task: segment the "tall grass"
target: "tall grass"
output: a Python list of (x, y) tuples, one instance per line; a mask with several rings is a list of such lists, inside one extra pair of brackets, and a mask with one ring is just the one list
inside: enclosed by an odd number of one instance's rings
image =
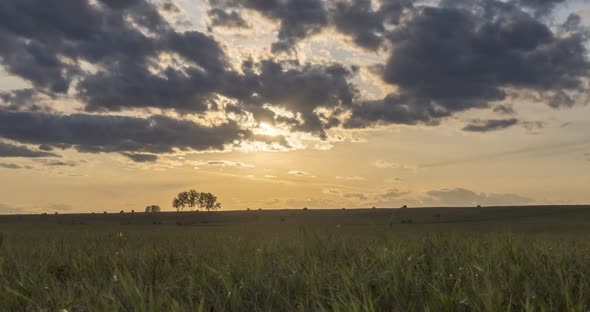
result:
[(430, 234), (389, 232), (385, 227), (314, 229), (195, 227), (147, 227), (102, 229), (46, 230), (13, 230), (4, 233), (0, 253), (0, 311), (172, 311), (587, 311), (590, 307), (590, 241), (580, 236), (551, 236), (463, 232)]

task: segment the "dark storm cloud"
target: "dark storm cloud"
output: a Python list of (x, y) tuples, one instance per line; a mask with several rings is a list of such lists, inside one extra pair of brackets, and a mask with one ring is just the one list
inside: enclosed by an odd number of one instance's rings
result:
[[(296, 63), (271, 60), (264, 60), (255, 64), (248, 61), (244, 62), (243, 67), (244, 75), (233, 75), (225, 82), (223, 94), (239, 100), (240, 105), (231, 105), (227, 107), (228, 111), (237, 114), (252, 113), (257, 120), (267, 122), (284, 124), (296, 131), (309, 132), (324, 136), (327, 128), (338, 126), (339, 122), (331, 114), (321, 114), (316, 111), (319, 107), (335, 111), (351, 107), (359, 92), (353, 84), (347, 81), (355, 75), (353, 71), (339, 64), (314, 65), (310, 64), (300, 65)], [(300, 118), (293, 118), (282, 116), (278, 116), (271, 110), (262, 106), (266, 104), (282, 108), (296, 114)]]
[(43, 144), (38, 147), (38, 148), (43, 151), (53, 151), (54, 148), (48, 145), (44, 144)]
[(211, 27), (216, 27), (239, 28), (249, 28), (249, 25), (242, 17), (237, 11), (226, 11), (222, 9), (218, 8), (214, 8), (208, 11), (208, 15), (211, 21)]
[(362, 47), (369, 50), (377, 50), (383, 43), (387, 32), (385, 25), (388, 24), (395, 25), (399, 23), (401, 17), (406, 9), (412, 8), (412, 1), (406, 0), (396, 0), (384, 1), (377, 10), (373, 9), (371, 0), (353, 0), (351, 1), (341, 1), (337, 2), (334, 8), (330, 11), (333, 24), (338, 31), (353, 38), (353, 42), (358, 46)]
[(223, 7), (244, 8), (257, 11), (268, 18), (274, 20), (279, 21), (280, 25), (278, 36), (278, 41), (272, 44), (272, 52), (283, 52), (291, 50), (297, 42), (318, 33), (328, 25), (328, 12), (325, 6), (325, 2), (321, 0), (209, 0), (213, 7)]
[(236, 140), (248, 140), (253, 135), (248, 131), (242, 130), (235, 121), (215, 126), (203, 126), (189, 121), (175, 119), (159, 115), (155, 115), (145, 119), (132, 117), (82, 114), (62, 115), (31, 112), (10, 112), (0, 110), (0, 137), (22, 142), (34, 144), (42, 144), (58, 147), (72, 147), (82, 152), (138, 152), (161, 153), (172, 152), (174, 148), (185, 150), (222, 150), (225, 144), (230, 144)]
[(334, 15), (334, 24), (339, 31), (352, 37), (355, 43), (360, 46), (372, 50), (378, 49), (382, 42), (385, 28), (378, 12), (373, 11), (370, 0), (355, 0), (351, 2), (341, 2), (337, 3)]
[(244, 1), (232, 0), (209, 0), (215, 11), (223, 15), (221, 8), (247, 9), (256, 11), (266, 17), (280, 23), (277, 41), (271, 45), (273, 53), (290, 51), (296, 43), (310, 36), (320, 33), (323, 29), (332, 26), (341, 33), (352, 37), (354, 43), (361, 47), (371, 50), (376, 50), (382, 45), (387, 25), (394, 25), (398, 23), (405, 10), (413, 7), (413, 0), (390, 0), (382, 1), (377, 9), (373, 8), (370, 0), (331, 1), (315, 0), (248, 0)]
[[(37, 9), (47, 4), (36, 0), (19, 1), (10, 0), (0, 4), (8, 18), (0, 22), (0, 35), (5, 36), (10, 44), (0, 50), (1, 59), (8, 70), (32, 82), (37, 90), (24, 90), (19, 94), (13, 94), (10, 100), (18, 103), (31, 102), (36, 103), (34, 96), (40, 89), (47, 93), (67, 92), (72, 81), (77, 80), (75, 94), (85, 105), (85, 110), (90, 112), (121, 111), (132, 108), (146, 108), (151, 107), (176, 110), (182, 113), (202, 113), (220, 108), (216, 105), (216, 95), (219, 94), (242, 101), (232, 109), (238, 112), (251, 113), (257, 120), (287, 123), (295, 130), (323, 134), (324, 128), (337, 126), (338, 119), (318, 114), (314, 110), (319, 107), (350, 106), (357, 91), (347, 82), (352, 72), (339, 65), (302, 65), (292, 64), (288, 67), (271, 59), (253, 65), (242, 74), (230, 69), (223, 49), (213, 37), (195, 31), (177, 32), (160, 16), (155, 6), (144, 0), (124, 1), (101, 1), (101, 5), (91, 5), (88, 1), (68, 0), (57, 3), (47, 12)], [(314, 32), (315, 26), (325, 24), (324, 4), (320, 1), (303, 1), (239, 2), (232, 5), (260, 10), (268, 17), (280, 19), (282, 26), (277, 46), (284, 45), (287, 49), (296, 41)], [(181, 67), (173, 65), (154, 73), (154, 68), (159, 66), (157, 58), (162, 53), (178, 54), (185, 60)], [(274, 115), (264, 104), (281, 106), (300, 116), (303, 122)], [(210, 12), (214, 18), (236, 17), (235, 14), (224, 15), (219, 9), (213, 8)], [(96, 71), (87, 72), (79, 67), (80, 60), (96, 66)], [(21, 65), (35, 70), (31, 75), (16, 71)], [(23, 53), (36, 46), (36, 53)], [(38, 110), (29, 108), (24, 111)]]
[(73, 161), (67, 161), (48, 159), (36, 159), (35, 161), (47, 167), (75, 167), (79, 164)]
[(354, 74), (349, 70), (338, 64), (322, 66), (310, 65), (299, 67), (290, 68), (284, 64), (273, 61), (263, 61), (259, 66), (259, 73), (249, 78), (255, 82), (255, 86), (246, 101), (262, 104), (267, 103), (282, 107), (292, 112), (300, 113), (304, 123), (293, 126), (294, 130), (321, 134), (329, 121), (325, 120), (327, 116), (320, 116), (315, 111), (318, 107), (335, 108), (350, 107), (358, 92), (348, 80)]
[(212, 93), (218, 90), (225, 77), (227, 64), (224, 53), (218, 43), (211, 37), (196, 31), (181, 33), (169, 32), (162, 36), (156, 44), (159, 50), (177, 53), (189, 61), (193, 62), (193, 66), (186, 66), (182, 70), (169, 67), (156, 75), (149, 70), (149, 61), (139, 62), (131, 60), (123, 66), (117, 62), (104, 70), (92, 75), (88, 75), (78, 86), (80, 97), (87, 102), (87, 109), (93, 111), (104, 109), (109, 110), (120, 110), (124, 108), (141, 107), (155, 107), (192, 112), (202, 112), (208, 109), (208, 101)]
[[(332, 1), (310, 0), (211, 0), (210, 16), (213, 24), (240, 27), (247, 23), (240, 15), (241, 9), (254, 10), (280, 24), (277, 41), (271, 46), (274, 52), (290, 51), (297, 42), (331, 27), (351, 38), (359, 46), (369, 50), (391, 47), (391, 55), (382, 66), (381, 76), (386, 83), (397, 86), (398, 92), (377, 100), (359, 100), (359, 93), (351, 82), (356, 71), (337, 64), (297, 64), (270, 59), (257, 62), (245, 61), (241, 71), (232, 68), (223, 47), (212, 36), (196, 31), (181, 32), (170, 26), (158, 10), (178, 11), (170, 2), (158, 5), (146, 0), (5, 0), (0, 3), (0, 64), (9, 72), (31, 82), (32, 88), (1, 93), (0, 137), (53, 148), (72, 148), (87, 152), (120, 152), (127, 156), (169, 152), (174, 149), (217, 150), (237, 140), (257, 140), (287, 146), (285, 137), (263, 137), (242, 129), (234, 122), (209, 127), (162, 116), (139, 118), (78, 114), (66, 116), (48, 113), (39, 97), (75, 96), (88, 112), (113, 112), (139, 108), (157, 108), (199, 114), (222, 109), (220, 95), (234, 101), (227, 105), (227, 112), (252, 115), (256, 121), (282, 124), (294, 131), (308, 132), (326, 138), (326, 129), (340, 126), (340, 116), (353, 116), (343, 126), (350, 128), (368, 127), (377, 124), (437, 124), (444, 118), (471, 108), (488, 108), (492, 102), (506, 99), (505, 88), (549, 92), (553, 95), (548, 103), (556, 108), (574, 104), (570, 91), (579, 90), (588, 70), (584, 40), (574, 15), (567, 25), (567, 32), (554, 31), (521, 8), (536, 12), (552, 8), (556, 1), (524, 0), (506, 2), (447, 0), (439, 7), (414, 7), (411, 0), (389, 0), (372, 7), (370, 0)], [(281, 107), (292, 113), (294, 117), (280, 116), (267, 106)], [(180, 56), (166, 65), (158, 59), (164, 55)], [(30, 122), (30, 128), (14, 121)]]
[(33, 88), (25, 88), (23, 89), (16, 89), (4, 92), (0, 92), (0, 108), (13, 111), (42, 111), (49, 112), (53, 110), (50, 104), (50, 101), (58, 99), (52, 93), (42, 92)]
[(493, 110), (494, 112), (507, 115), (512, 115), (516, 113), (512, 105), (498, 105), (493, 108)]
[(566, 0), (514, 0), (515, 3), (534, 10), (534, 11), (537, 16), (541, 16), (549, 14), (557, 5), (566, 3)]
[[(3, 43), (0, 47), (0, 57), (4, 65), (9, 71), (30, 81), (37, 87), (46, 89), (58, 93), (66, 93), (74, 76), (82, 73), (75, 62), (84, 59), (94, 63), (102, 60), (135, 56), (141, 58), (150, 48), (151, 40), (138, 29), (132, 25), (130, 21), (152, 29), (166, 26), (164, 22), (150, 4), (143, 1), (109, 1), (106, 7), (91, 5), (88, 1), (72, 0), (49, 1), (37, 0), (8, 0), (0, 2), (0, 38)], [(66, 61), (67, 57), (73, 61)]]
[(473, 108), (487, 108), (493, 102), (507, 99), (505, 88), (542, 92), (553, 91), (558, 95), (546, 101), (553, 106), (570, 106), (570, 99), (563, 90), (578, 91), (582, 89), (582, 79), (588, 75), (589, 64), (583, 35), (575, 33), (562, 36), (553, 32), (549, 27), (513, 5), (488, 0), (482, 8), (483, 13), (458, 7), (424, 7), (411, 20), (394, 30), (389, 36), (393, 44), (393, 49), (383, 71), (384, 82), (398, 86), (398, 92), (378, 101), (367, 101), (354, 108), (352, 119), (346, 124), (350, 127), (361, 127), (376, 123), (395, 123), (410, 124), (421, 123), (436, 124), (440, 118)]
[[(213, 38), (199, 32), (176, 32), (163, 18), (153, 4), (144, 0), (122, 1), (100, 1), (101, 5), (92, 5), (89, 1), (73, 0), (56, 1), (28, 0), (9, 0), (0, 2), (0, 39), (3, 43), (0, 47), (0, 61), (8, 71), (29, 81), (37, 88), (48, 92), (66, 93), (74, 79), (80, 79), (76, 92), (87, 105), (88, 110), (118, 110), (131, 107), (152, 107), (192, 109), (198, 112), (207, 109), (206, 98), (214, 90), (227, 65), (224, 52)], [(175, 53), (187, 60), (183, 70), (167, 67), (156, 73), (149, 70), (157, 64), (157, 57), (162, 53)], [(88, 73), (80, 67), (79, 61), (85, 61), (97, 67), (96, 73)]]
[(519, 120), (515, 118), (509, 119), (501, 119), (483, 120), (479, 120), (467, 125), (463, 129), (464, 131), (475, 132), (487, 132), (505, 129), (513, 126), (519, 123)]
[(43, 151), (37, 151), (24, 146), (15, 145), (2, 142), (0, 142), (0, 157), (22, 157), (27, 158), (50, 157), (54, 157), (58, 155)]
[(130, 153), (123, 153), (121, 154), (125, 156), (132, 160), (132, 161), (141, 163), (144, 162), (154, 162), (158, 160), (158, 156), (153, 154)]

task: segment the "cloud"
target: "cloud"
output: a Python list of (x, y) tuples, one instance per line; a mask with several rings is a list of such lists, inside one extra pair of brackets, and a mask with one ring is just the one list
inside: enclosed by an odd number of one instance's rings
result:
[(494, 112), (507, 115), (512, 115), (516, 113), (512, 105), (498, 105), (493, 108), (493, 110)]
[[(172, 3), (141, 0), (65, 0), (47, 8), (43, 0), (5, 0), (0, 3), (0, 63), (8, 73), (26, 80), (32, 87), (0, 93), (0, 137), (26, 144), (34, 144), (53, 149), (73, 148), (81, 152), (116, 152), (143, 161), (177, 150), (220, 151), (230, 146), (253, 141), (287, 146), (287, 138), (257, 135), (244, 128), (243, 119), (252, 124), (264, 122), (290, 132), (304, 132), (323, 139), (328, 139), (327, 129), (371, 127), (380, 124), (437, 125), (445, 118), (468, 109), (498, 107), (509, 99), (508, 90), (537, 92), (552, 107), (569, 107), (575, 104), (575, 93), (583, 91), (582, 80), (589, 76), (584, 34), (573, 15), (567, 26), (550, 28), (544, 20), (526, 12), (543, 12), (553, 9), (558, 1), (525, 0), (501, 1), (443, 1), (439, 4), (415, 6), (410, 0), (381, 1), (378, 5), (369, 0), (333, 1), (309, 0), (212, 0), (208, 12), (212, 26), (245, 27), (242, 10), (253, 10), (278, 23), (279, 31), (271, 49), (276, 53), (294, 50), (298, 42), (329, 28), (343, 34), (365, 50), (386, 52), (390, 55), (381, 67), (381, 79), (397, 91), (379, 99), (364, 97), (354, 84), (358, 68), (329, 61), (313, 64), (286, 59), (276, 55), (242, 60), (241, 69), (230, 56), (236, 55), (209, 33), (182, 30), (167, 22), (168, 13), (179, 10)], [(57, 108), (70, 101), (87, 113), (66, 115)], [(202, 121), (198, 124), (188, 121), (193, 118)]]
[(158, 156), (153, 154), (133, 153), (121, 153), (122, 155), (127, 157), (132, 160), (132, 161), (141, 163), (146, 162), (154, 162), (158, 160)]
[(224, 160), (212, 160), (214, 161), (210, 161), (204, 162), (204, 165), (210, 166), (221, 167), (229, 167), (248, 168), (252, 168), (256, 167), (254, 165), (241, 162), (230, 161)]
[(533, 10), (537, 16), (543, 16), (549, 14), (554, 8), (560, 4), (565, 4), (567, 0), (514, 0), (513, 2), (529, 8)]
[[(81, 152), (97, 153), (102, 152), (169, 153), (175, 149), (203, 151), (208, 150), (222, 150), (225, 144), (230, 144), (236, 140), (248, 140), (254, 135), (250, 132), (241, 129), (236, 122), (229, 122), (211, 127), (197, 124), (187, 120), (176, 119), (160, 115), (155, 115), (145, 118), (109, 115), (98, 115), (80, 114), (64, 115), (33, 112), (9, 112), (0, 110), (0, 137), (31, 144), (42, 144), (58, 148), (71, 147)], [(28, 155), (40, 157), (54, 155), (46, 152), (29, 152)]]
[(411, 0), (394, 0), (382, 1), (377, 9), (373, 9), (372, 1), (368, 0), (336, 1), (310, 0), (271, 0), (267, 1), (249, 0), (244, 1), (232, 0), (209, 0), (215, 8), (229, 8), (254, 10), (266, 17), (279, 23), (278, 40), (272, 44), (271, 48), (274, 53), (291, 51), (298, 42), (311, 36), (318, 34), (326, 28), (332, 27), (341, 33), (350, 37), (357, 46), (370, 50), (376, 50), (381, 47), (387, 32), (387, 25), (394, 25), (399, 22), (405, 10), (413, 8)]
[(319, 33), (328, 23), (328, 13), (324, 1), (318, 0), (268, 0), (264, 1), (252, 0), (209, 0), (213, 7), (223, 7), (244, 8), (254, 10), (266, 17), (280, 22), (278, 37), (278, 41), (273, 43), (271, 48), (274, 53), (290, 51), (296, 43), (312, 35)]
[[(284, 124), (294, 131), (310, 132), (325, 138), (325, 129), (338, 126), (340, 122), (334, 116), (318, 113), (318, 109), (322, 108), (333, 111), (344, 110), (352, 105), (359, 92), (348, 80), (353, 77), (354, 71), (336, 63), (332, 64), (320, 65), (307, 64), (301, 65), (271, 60), (264, 60), (256, 64), (246, 61), (243, 66), (245, 73), (244, 77), (238, 77), (233, 89), (225, 92), (249, 105), (242, 107), (236, 107), (234, 112), (246, 111), (251, 112), (257, 117), (261, 117), (264, 121)], [(272, 111), (264, 110), (263, 105), (270, 103), (295, 114), (300, 118), (288, 118), (277, 116)]]
[(434, 205), (455, 206), (467, 206), (484, 205), (488, 206), (509, 205), (522, 205), (534, 202), (533, 199), (514, 194), (479, 193), (474, 192), (463, 188), (455, 188), (453, 189), (446, 189), (430, 191), (426, 194), (430, 197), (429, 201)]
[(33, 150), (25, 146), (16, 145), (0, 142), (0, 157), (23, 157), (27, 158), (50, 157), (54, 157), (58, 155), (44, 151), (39, 151)]
[[(0, 39), (4, 43), (0, 49), (0, 62), (8, 72), (32, 82), (35, 93), (22, 93), (11, 96), (25, 99), (41, 92), (49, 94), (65, 94), (76, 90), (75, 96), (83, 101), (87, 111), (120, 110), (125, 108), (152, 107), (181, 110), (205, 111), (208, 107), (211, 95), (219, 88), (228, 65), (223, 49), (212, 37), (197, 31), (178, 32), (162, 17), (157, 6), (150, 1), (143, 0), (118, 2), (114, 1), (101, 1), (102, 5), (94, 5), (91, 0), (61, 1), (41, 12), (38, 8), (46, 6), (43, 0), (20, 1), (16, 0), (5, 0), (0, 5)], [(162, 55), (172, 56), (172, 63), (161, 64)], [(83, 61), (96, 70), (88, 70), (80, 66)], [(75, 90), (70, 89), (75, 80)]]
[(383, 1), (376, 11), (371, 0), (353, 0), (351, 1), (341, 1), (336, 3), (335, 7), (331, 10), (332, 20), (335, 28), (340, 32), (353, 38), (353, 42), (358, 46), (370, 50), (377, 50), (382, 46), (387, 34), (385, 24), (392, 25), (398, 24), (405, 10), (412, 8), (412, 1), (406, 0)]
[(385, 192), (381, 194), (378, 194), (377, 197), (378, 197), (385, 200), (392, 199), (396, 199), (402, 197), (411, 193), (410, 191), (404, 190), (394, 189), (390, 189)]
[(78, 163), (71, 161), (52, 160), (50, 159), (36, 159), (36, 161), (48, 167), (74, 167), (78, 165)]
[[(156, 108), (176, 111), (182, 114), (206, 114), (224, 109), (219, 103), (219, 94), (236, 102), (228, 109), (246, 115), (251, 114), (258, 122), (266, 119), (285, 125), (295, 131), (310, 132), (325, 138), (325, 129), (337, 126), (340, 121), (329, 113), (319, 113), (318, 109), (340, 110), (351, 105), (358, 92), (348, 81), (355, 73), (339, 64), (300, 64), (269, 59), (256, 62), (245, 60), (241, 71), (236, 71), (230, 64), (223, 48), (213, 36), (196, 31), (178, 31), (168, 24), (154, 3), (144, 0), (117, 3), (103, 0), (99, 6), (88, 0), (60, 2), (41, 14), (36, 8), (45, 6), (42, 0), (21, 1), (7, 0), (0, 3), (0, 39), (4, 43), (0, 50), (0, 62), (7, 71), (30, 82), (34, 88), (10, 91), (1, 95), (8, 103), (4, 111), (48, 111), (52, 109), (39, 106), (36, 98), (40, 95), (55, 98), (59, 96), (80, 102), (85, 111), (95, 113), (126, 111), (141, 108)], [(302, 36), (306, 36), (317, 20), (316, 11), (322, 11), (323, 3), (313, 0), (284, 2), (276, 0), (265, 6), (254, 1), (232, 2), (235, 6), (262, 9), (267, 16), (281, 19), (283, 32), (276, 47), (289, 45)], [(237, 19), (237, 11), (225, 14), (218, 8), (212, 8), (210, 12), (217, 23), (223, 18)], [(277, 116), (267, 105), (283, 108), (293, 113), (294, 117)]]
[(208, 15), (211, 21), (211, 27), (241, 28), (249, 28), (250, 26), (242, 17), (238, 12), (232, 11), (228, 12), (222, 9), (218, 8), (214, 8), (208, 11)]
[(0, 163), (0, 168), (11, 169), (18, 169), (22, 168), (21, 166), (11, 163)]
[(289, 173), (287, 174), (292, 175), (304, 177), (316, 177), (304, 171), (292, 170), (287, 172)]
[[(151, 30), (163, 31), (169, 28), (154, 6), (146, 1), (140, 0), (132, 2), (126, 1), (116, 5), (114, 1), (101, 1), (102, 5), (94, 5), (89, 1), (63, 1), (39, 11), (39, 7), (45, 7), (45, 1), (39, 0), (24, 1), (8, 0), (0, 3), (0, 38), (3, 43), (0, 52), (2, 62), (9, 71), (28, 80), (37, 87), (60, 93), (66, 93), (74, 77), (82, 73), (75, 64), (78, 59), (85, 59), (91, 62), (99, 62), (104, 65), (118, 58), (121, 64), (127, 64), (125, 57), (136, 57), (135, 62), (143, 59), (146, 53), (150, 53), (157, 48), (149, 37), (141, 32), (139, 27), (145, 27)], [(72, 58), (74, 62), (67, 61)]]
[(514, 118), (509, 119), (501, 119), (481, 120), (477, 120), (470, 124), (469, 124), (463, 128), (464, 131), (475, 132), (488, 132), (500, 130), (508, 128), (513, 126), (519, 123), (518, 119)]
[(366, 127), (373, 124), (417, 124), (436, 125), (444, 118), (469, 109), (487, 108), (493, 103), (507, 99), (506, 89), (537, 92), (543, 95), (546, 103), (553, 106), (570, 106), (571, 92), (583, 92), (583, 79), (588, 76), (589, 63), (586, 56), (585, 37), (579, 32), (561, 34), (529, 15), (513, 4), (496, 1), (479, 1), (469, 2), (468, 8), (451, 3), (465, 3), (461, 1), (446, 1), (439, 7), (423, 7), (416, 11), (415, 15), (388, 35), (393, 47), (381, 75), (386, 83), (397, 86), (398, 92), (387, 95), (384, 99), (360, 102), (352, 111), (352, 117), (345, 125), (350, 128)]
[(51, 97), (40, 93), (36, 90), (32, 88), (25, 88), (23, 89), (17, 89), (4, 92), (0, 92), (0, 102), (3, 103), (3, 108), (7, 110), (22, 111), (49, 111), (52, 109), (47, 105), (42, 103)]

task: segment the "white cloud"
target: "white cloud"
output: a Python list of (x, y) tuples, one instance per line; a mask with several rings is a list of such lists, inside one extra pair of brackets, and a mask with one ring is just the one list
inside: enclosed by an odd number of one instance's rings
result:
[(304, 171), (292, 170), (287, 172), (289, 173), (288, 174), (297, 176), (306, 177), (311, 177), (315, 178), (316, 177), (312, 175), (307, 172)]

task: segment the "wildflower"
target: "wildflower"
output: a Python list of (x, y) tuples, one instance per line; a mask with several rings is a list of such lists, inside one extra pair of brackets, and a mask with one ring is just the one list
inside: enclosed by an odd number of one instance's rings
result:
[(114, 282), (118, 282), (118, 278), (116, 274), (113, 274), (112, 281)]

